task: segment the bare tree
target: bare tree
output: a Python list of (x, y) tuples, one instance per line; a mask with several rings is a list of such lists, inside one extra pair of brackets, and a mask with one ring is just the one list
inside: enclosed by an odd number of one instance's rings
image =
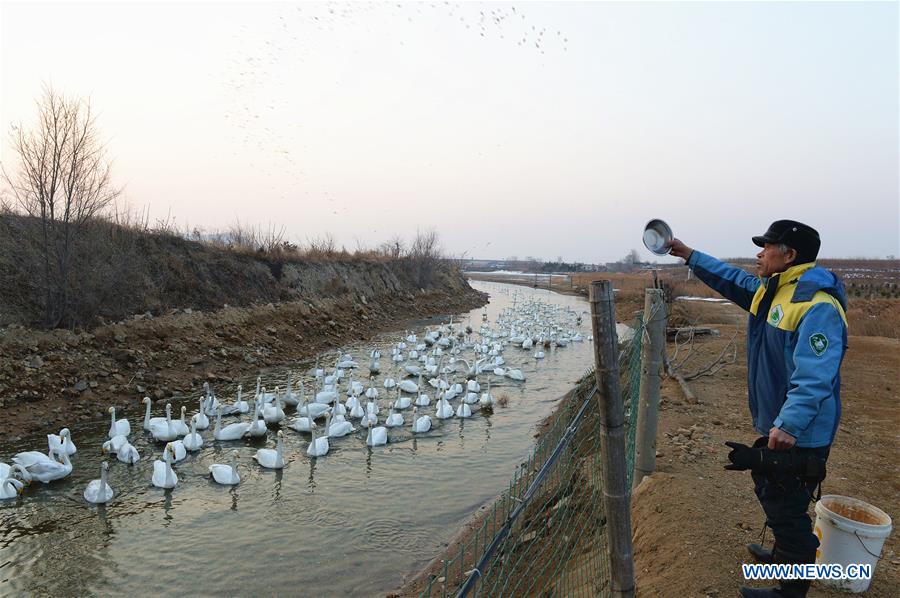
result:
[(106, 157), (106, 147), (99, 138), (96, 121), (88, 100), (64, 95), (46, 85), (37, 104), (38, 120), (33, 130), (14, 124), (10, 134), (11, 145), (18, 159), (17, 171), (10, 173), (3, 164), (2, 173), (16, 205), (30, 216), (39, 219), (41, 227), (42, 280), (44, 303), (45, 325), (52, 327), (74, 324), (70, 316), (70, 298), (73, 258), (83, 226), (92, 218), (101, 214), (122, 192), (111, 183), (110, 164)]

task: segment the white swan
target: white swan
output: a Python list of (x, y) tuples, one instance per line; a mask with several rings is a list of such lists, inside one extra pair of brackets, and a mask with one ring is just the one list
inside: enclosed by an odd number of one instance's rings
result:
[(135, 464), (140, 461), (140, 455), (135, 447), (129, 443), (125, 443), (116, 453), (116, 456), (119, 461), (129, 464)]
[(311, 457), (320, 457), (326, 455), (329, 450), (328, 436), (317, 437), (316, 432), (317, 427), (314, 423), (311, 429), (312, 437), (310, 444), (307, 449), (307, 455)]
[(27, 451), (25, 452), (21, 452), (15, 455), (12, 460), (14, 464), (18, 465), (26, 469), (30, 466), (38, 463), (51, 462), (57, 461), (54, 456), (56, 452), (50, 450), (48, 455), (39, 451)]
[(481, 391), (481, 387), (477, 379), (477, 374), (475, 379), (468, 380), (467, 385), (467, 392), (472, 392), (477, 393)]
[(187, 455), (186, 447), (184, 445), (182, 440), (177, 440), (168, 444), (173, 457), (173, 463), (177, 463), (185, 459)]
[(265, 421), (262, 416), (263, 402), (257, 402), (252, 423), (248, 424), (247, 436), (254, 438), (258, 438), (266, 436), (268, 430)]
[(480, 396), (475, 392), (467, 392), (465, 396), (462, 398), (462, 402), (470, 405), (478, 402)]
[[(413, 393), (417, 393), (419, 389), (417, 384), (411, 380), (406, 379), (400, 382), (398, 386), (399, 390), (412, 394)], [(417, 371), (415, 375), (419, 375)]]
[[(406, 396), (402, 396), (398, 390), (398, 397), (393, 405), (394, 408), (399, 410), (408, 409), (412, 404), (411, 398)], [(405, 382), (409, 382), (415, 387), (416, 385), (410, 381), (403, 381)], [(418, 392), (418, 387), (416, 387), (416, 390), (408, 392)]]
[(321, 417), (331, 409), (330, 405), (325, 403), (308, 403), (304, 402), (298, 409), (298, 414), (305, 416), (310, 416), (314, 419)]
[(456, 416), (460, 418), (467, 418), (472, 416), (471, 408), (470, 408), (469, 404), (465, 402), (461, 402), (456, 411)]
[(31, 480), (31, 477), (27, 470), (21, 465), (17, 463), (11, 466), (5, 463), (0, 462), (0, 483), (7, 478), (12, 478), (14, 474), (18, 473), (24, 482), (30, 484)]
[(174, 488), (178, 482), (178, 478), (171, 466), (171, 449), (168, 444), (163, 451), (163, 461), (155, 460), (153, 464), (153, 471), (151, 479), (152, 484), (158, 488), (169, 489)]
[(545, 358), (545, 352), (540, 350), (535, 352), (533, 356), (536, 360)]
[(353, 396), (349, 396), (344, 404), (345, 409), (350, 410), (354, 409), (356, 407), (360, 404), (357, 396)]
[[(313, 422), (313, 418), (307, 415), (305, 416), (301, 415), (301, 416), (296, 417), (289, 422), (288, 427), (299, 432), (308, 432), (311, 430), (311, 426)], [(305, 407), (306, 407), (305, 396), (298, 407), (297, 412), (302, 414)]]
[(363, 418), (366, 414), (365, 410), (361, 404), (357, 403), (354, 407), (350, 409), (349, 413), (349, 417), (358, 419)]
[(435, 416), (439, 419), (444, 419), (451, 418), (454, 413), (453, 409), (449, 402), (443, 399), (439, 399), (435, 406)]
[(119, 435), (130, 436), (130, 425), (127, 419), (115, 420), (115, 407), (113, 406), (108, 409), (111, 416), (111, 423), (108, 435), (109, 438)]
[(330, 404), (338, 399), (339, 395), (332, 385), (325, 385), (315, 396), (315, 402), (322, 404)]
[(17, 497), (24, 491), (24, 483), (14, 478), (8, 477), (0, 480), (0, 500), (4, 500)]
[(113, 498), (115, 492), (107, 482), (107, 473), (109, 465), (107, 461), (101, 462), (101, 469), (100, 478), (92, 480), (85, 489), (83, 495), (85, 500), (90, 503), (97, 504), (102, 504), (107, 502)]
[[(428, 395), (424, 393), (419, 394), (414, 402), (415, 406), (428, 406), (430, 403), (430, 399)], [(422, 376), (420, 373), (418, 381), (418, 388), (424, 390), (424, 388), (422, 385)]]
[(242, 387), (240, 384), (237, 389), (237, 395), (233, 404), (223, 407), (222, 411), (223, 415), (240, 415), (249, 413), (250, 407), (249, 402), (242, 399)]
[(191, 419), (191, 428), (190, 433), (186, 435), (182, 440), (185, 449), (193, 452), (201, 449), (204, 442), (202, 436), (196, 432), (196, 425), (197, 415), (194, 415)]
[(121, 448), (129, 443), (128, 438), (122, 435), (118, 435), (108, 440), (103, 443), (101, 449), (101, 453), (108, 454), (117, 454)]
[(260, 466), (271, 469), (280, 469), (284, 467), (283, 448), (283, 433), (280, 429), (277, 434), (277, 442), (276, 449), (259, 449), (253, 457)]
[(208, 382), (204, 382), (203, 386), (205, 398), (203, 402), (203, 412), (208, 415), (214, 415), (218, 412), (219, 402), (211, 388)]
[(61, 454), (63, 452), (71, 456), (77, 452), (77, 449), (71, 439), (71, 434), (69, 428), (63, 428), (58, 435), (52, 434), (47, 434), (48, 442), (48, 446), (51, 451)]
[(151, 423), (151, 434), (157, 442), (168, 442), (177, 438), (178, 434), (171, 419), (171, 404), (167, 402), (166, 409), (166, 419), (160, 423)]
[(151, 418), (151, 408), (152, 402), (151, 398), (147, 395), (142, 401), (146, 406), (145, 416), (143, 424), (143, 429), (147, 431), (151, 431), (151, 426), (154, 424), (160, 424), (165, 422), (167, 418), (154, 417), (156, 418)]
[(196, 430), (205, 430), (209, 428), (210, 423), (208, 417), (204, 412), (203, 407), (203, 402), (201, 398), (200, 411), (193, 416), (196, 420)]
[(379, 394), (377, 388), (373, 387), (375, 386), (370, 386), (365, 392), (365, 396), (369, 399), (373, 399), (378, 398)]
[(427, 432), (431, 429), (432, 425), (431, 419), (428, 415), (418, 416), (418, 407), (413, 407), (412, 426), (412, 433), (422, 433)]
[(288, 372), (287, 386), (285, 392), (281, 399), (283, 405), (295, 407), (299, 404), (301, 398), (300, 394), (293, 392), (292, 386), (293, 380), (293, 376), (292, 372)]
[(221, 441), (237, 440), (243, 438), (248, 432), (250, 428), (250, 423), (244, 422), (230, 424), (224, 428), (221, 427), (221, 412), (219, 412), (216, 417), (214, 432), (214, 439)]
[(182, 405), (180, 412), (180, 419), (172, 422), (175, 431), (178, 436), (183, 436), (189, 433), (190, 430), (185, 420), (186, 414), (186, 407)]
[(491, 408), (495, 405), (495, 400), (491, 392), (491, 381), (488, 377), (488, 383), (486, 392), (482, 393), (479, 402), (482, 408)]
[(55, 460), (43, 461), (39, 461), (29, 466), (25, 467), (31, 477), (46, 484), (51, 482), (68, 476), (72, 470), (72, 465), (67, 454), (61, 455), (62, 462)]
[(394, 411), (393, 405), (389, 410), (389, 414), (385, 421), (385, 427), (399, 427), (404, 424), (404, 420), (403, 415)]
[(224, 485), (235, 485), (240, 483), (240, 477), (236, 468), (236, 462), (239, 458), (239, 452), (234, 450), (231, 455), (232, 459), (230, 465), (218, 464), (211, 464), (208, 469), (213, 478), (216, 483)]
[(278, 387), (275, 388), (275, 398), (272, 405), (266, 405), (263, 409), (263, 418), (266, 424), (276, 424), (282, 421), (285, 416), (281, 403), (281, 396), (278, 392)]
[(355, 429), (351, 423), (342, 418), (340, 420), (332, 421), (332, 417), (329, 413), (326, 417), (326, 425), (325, 429), (328, 436), (331, 437), (342, 437), (355, 431)]
[(507, 378), (517, 381), (524, 381), (526, 378), (524, 374), (521, 369), (508, 369), (505, 374)]
[(387, 432), (387, 428), (382, 426), (375, 427), (370, 427), (367, 435), (366, 444), (369, 446), (379, 446), (387, 444), (388, 440)]

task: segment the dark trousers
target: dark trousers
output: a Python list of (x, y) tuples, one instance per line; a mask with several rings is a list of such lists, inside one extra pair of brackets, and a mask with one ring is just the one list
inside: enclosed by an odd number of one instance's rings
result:
[[(814, 563), (819, 542), (817, 537), (812, 531), (812, 523), (807, 511), (810, 502), (821, 479), (802, 478), (794, 475), (777, 473), (763, 474), (752, 472), (756, 494), (765, 513), (768, 527), (772, 529), (775, 539), (774, 562), (795, 563)], [(831, 447), (811, 448), (796, 448), (790, 449), (799, 452), (809, 452), (826, 459)], [(754, 443), (754, 447), (766, 446), (768, 437), (761, 437)]]

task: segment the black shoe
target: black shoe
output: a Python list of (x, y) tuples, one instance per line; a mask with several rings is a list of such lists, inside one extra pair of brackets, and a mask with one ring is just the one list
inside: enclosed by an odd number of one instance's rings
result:
[(765, 549), (761, 544), (753, 543), (747, 545), (747, 549), (750, 554), (757, 563), (765, 564), (769, 564), (773, 562), (773, 551)]

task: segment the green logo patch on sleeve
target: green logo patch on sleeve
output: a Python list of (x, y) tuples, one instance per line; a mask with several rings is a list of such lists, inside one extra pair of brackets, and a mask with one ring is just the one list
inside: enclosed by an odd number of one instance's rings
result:
[(811, 347), (813, 351), (817, 356), (821, 356), (826, 350), (828, 346), (828, 339), (824, 334), (820, 333), (815, 333), (809, 337), (809, 342)]

